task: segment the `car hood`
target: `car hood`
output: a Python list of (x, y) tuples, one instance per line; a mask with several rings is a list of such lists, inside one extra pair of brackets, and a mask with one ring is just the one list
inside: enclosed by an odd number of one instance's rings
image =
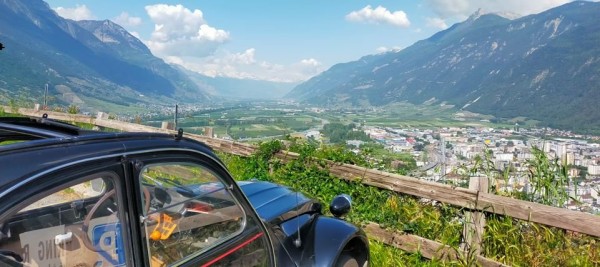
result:
[(243, 181), (238, 184), (260, 217), (265, 220), (276, 224), (288, 220), (301, 214), (321, 212), (321, 205), (320, 203), (305, 196), (301, 193), (291, 190), (287, 187), (268, 182), (260, 181)]

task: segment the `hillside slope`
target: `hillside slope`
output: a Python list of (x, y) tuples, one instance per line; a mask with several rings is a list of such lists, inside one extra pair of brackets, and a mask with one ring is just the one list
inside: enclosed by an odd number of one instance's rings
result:
[(203, 102), (209, 99), (207, 94), (184, 74), (160, 59), (153, 56), (144, 44), (121, 27), (109, 21), (83, 21), (77, 22), (61, 18), (44, 2), (39, 0), (0, 0), (0, 38), (7, 48), (0, 53), (0, 94), (4, 98), (23, 98), (27, 101), (40, 102), (45, 83), (50, 84), (50, 93), (57, 104), (76, 104), (85, 106), (88, 100), (95, 103), (101, 102), (126, 106), (137, 103), (156, 103), (167, 101)]
[(415, 104), (444, 102), (466, 110), (503, 117), (524, 116), (542, 121), (544, 125), (575, 129), (600, 129), (600, 114), (596, 106), (600, 99), (600, 19), (600, 3), (590, 2), (573, 2), (538, 14), (511, 20), (492, 14), (475, 14), (468, 19), (398, 52), (367, 56), (357, 61), (337, 65), (293, 89), (287, 96), (307, 103), (322, 104), (383, 105), (394, 102), (408, 101)]

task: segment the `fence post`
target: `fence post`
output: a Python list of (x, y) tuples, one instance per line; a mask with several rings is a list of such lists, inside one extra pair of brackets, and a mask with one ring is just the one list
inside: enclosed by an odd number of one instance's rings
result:
[(173, 122), (163, 121), (161, 124), (161, 129), (163, 129), (174, 130), (174, 126)]
[[(463, 241), (461, 244), (462, 249), (472, 255), (466, 255), (475, 257), (480, 255), (480, 250), (482, 242), (485, 223), (485, 214), (482, 212), (475, 211), (477, 212), (465, 212), (464, 216), (465, 220), (463, 231)], [(479, 192), (486, 193), (488, 192), (488, 186), (489, 182), (487, 177), (471, 177), (469, 183), (469, 189), (476, 190)]]

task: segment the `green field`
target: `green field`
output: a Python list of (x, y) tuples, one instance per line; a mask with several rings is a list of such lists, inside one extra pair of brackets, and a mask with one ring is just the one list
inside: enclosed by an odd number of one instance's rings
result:
[(407, 103), (395, 103), (383, 107), (359, 110), (331, 112), (320, 115), (325, 118), (331, 121), (336, 121), (344, 123), (360, 123), (364, 125), (399, 128), (429, 128), (452, 127), (478, 127), (511, 128), (517, 122), (524, 127), (535, 125), (535, 121), (528, 120), (522, 117), (518, 118), (502, 120), (495, 119), (493, 116), (461, 111), (451, 106), (445, 105), (415, 105)]
[[(538, 122), (522, 117), (507, 119), (497, 119), (491, 116), (462, 111), (447, 105), (415, 105), (407, 103), (395, 103), (383, 107), (340, 110), (330, 110), (318, 113), (307, 111), (302, 107), (290, 107), (274, 104), (262, 104), (261, 105), (251, 104), (244, 106), (234, 106), (220, 108), (213, 110), (182, 114), (178, 121), (178, 126), (189, 132), (196, 133), (203, 133), (205, 127), (212, 127), (215, 134), (220, 137), (228, 136), (236, 140), (240, 140), (260, 138), (274, 138), (311, 129), (319, 129), (322, 124), (335, 122), (361, 124), (367, 126), (375, 126), (399, 128), (427, 128), (431, 129), (443, 127), (476, 127), (513, 128), (516, 122), (522, 127), (532, 127)], [(153, 121), (143, 122), (149, 125), (160, 127), (160, 119), (154, 118)], [(165, 116), (162, 120), (172, 121), (172, 117)]]
[[(212, 127), (215, 134), (220, 137), (228, 136), (234, 139), (261, 138), (282, 136), (288, 134), (305, 131), (321, 125), (321, 120), (315, 117), (309, 113), (297, 110), (293, 111), (283, 109), (277, 110), (270, 108), (236, 107), (230, 108), (222, 108), (216, 111), (207, 111), (185, 114), (178, 119), (178, 126), (189, 132), (198, 133), (202, 133), (205, 127)], [(144, 124), (160, 127), (161, 120), (144, 121)], [(171, 120), (173, 119), (165, 116), (164, 120)]]

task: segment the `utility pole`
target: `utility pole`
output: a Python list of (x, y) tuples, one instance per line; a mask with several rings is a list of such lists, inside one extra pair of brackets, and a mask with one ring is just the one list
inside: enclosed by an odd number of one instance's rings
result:
[(444, 177), (446, 173), (446, 147), (445, 138), (443, 137), (441, 137), (441, 154), (442, 152), (441, 172), (440, 179)]
[(47, 101), (48, 87), (48, 83), (45, 84), (44, 97), (44, 101), (43, 110), (46, 110), (47, 108)]
[(174, 122), (174, 130), (177, 130), (178, 118), (178, 104), (176, 103), (175, 107)]

